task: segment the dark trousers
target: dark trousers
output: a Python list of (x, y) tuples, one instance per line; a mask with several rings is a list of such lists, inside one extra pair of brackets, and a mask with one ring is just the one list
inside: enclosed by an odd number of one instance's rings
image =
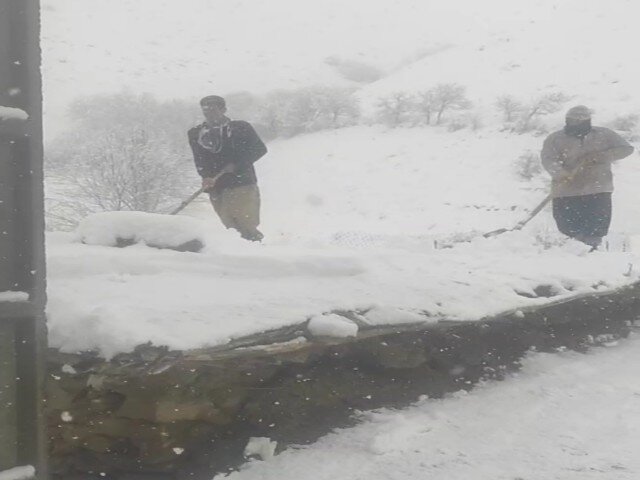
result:
[(611, 193), (600, 193), (589, 195), (553, 198), (553, 215), (560, 232), (568, 236), (593, 246), (599, 245), (601, 238), (607, 235), (611, 220), (612, 208)]

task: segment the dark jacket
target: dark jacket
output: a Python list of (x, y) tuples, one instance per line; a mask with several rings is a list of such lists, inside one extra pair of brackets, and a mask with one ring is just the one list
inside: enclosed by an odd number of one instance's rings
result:
[(225, 189), (246, 185), (257, 184), (257, 179), (253, 163), (263, 156), (267, 151), (266, 147), (250, 124), (245, 121), (230, 121), (222, 136), (220, 149), (216, 152), (203, 147), (199, 142), (200, 131), (207, 125), (203, 123), (189, 130), (188, 135), (189, 143), (193, 152), (194, 160), (198, 173), (203, 177), (214, 177), (228, 164), (235, 164), (236, 172), (225, 174), (218, 179), (212, 193), (218, 193)]

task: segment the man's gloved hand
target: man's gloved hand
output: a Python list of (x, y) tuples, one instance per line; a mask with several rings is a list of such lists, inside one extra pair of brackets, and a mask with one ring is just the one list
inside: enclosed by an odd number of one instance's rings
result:
[(225, 166), (220, 172), (219, 174), (214, 177), (204, 177), (202, 180), (202, 188), (204, 192), (209, 192), (215, 185), (219, 179), (221, 177), (225, 174), (230, 173), (234, 173), (237, 169), (237, 164), (230, 163)]
[(563, 168), (563, 170), (557, 173), (554, 177), (557, 180), (565, 182), (570, 181), (582, 172), (602, 162), (601, 153), (590, 153), (592, 154), (587, 154), (577, 159), (576, 164), (572, 169)]
[(202, 188), (204, 192), (209, 192), (214, 187), (216, 183), (218, 178), (210, 177), (206, 177), (202, 179)]

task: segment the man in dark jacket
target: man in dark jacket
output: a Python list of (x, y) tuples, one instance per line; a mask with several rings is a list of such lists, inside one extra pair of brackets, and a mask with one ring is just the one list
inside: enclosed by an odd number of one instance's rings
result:
[(634, 150), (632, 146), (612, 130), (601, 127), (591, 127), (591, 112), (586, 106), (575, 106), (566, 113), (566, 124), (563, 130), (553, 133), (545, 140), (541, 154), (542, 164), (552, 177), (553, 215), (559, 230), (566, 235), (581, 241), (595, 249), (601, 244), (602, 238), (607, 235), (611, 219), (613, 183), (611, 162), (628, 157)]
[(193, 154), (196, 168), (202, 179), (204, 191), (209, 193), (212, 205), (225, 227), (237, 230), (243, 238), (253, 241), (260, 241), (264, 236), (258, 229), (260, 221), (260, 197), (255, 170), (253, 164), (268, 151), (253, 128), (248, 122), (230, 120), (226, 115), (226, 104), (224, 98), (217, 96), (208, 96), (199, 101), (206, 121), (188, 131), (188, 138)]

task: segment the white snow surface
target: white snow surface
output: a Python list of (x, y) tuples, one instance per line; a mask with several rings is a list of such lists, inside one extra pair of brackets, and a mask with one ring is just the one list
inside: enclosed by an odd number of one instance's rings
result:
[(129, 211), (98, 212), (88, 216), (81, 221), (75, 232), (75, 238), (82, 243), (93, 245), (115, 246), (118, 239), (127, 239), (139, 243), (156, 246), (175, 247), (193, 240), (204, 242), (204, 235), (205, 229), (202, 222), (190, 217), (171, 215), (154, 214), (142, 212)]
[[(277, 88), (295, 88), (313, 85), (353, 85), (366, 111), (382, 96), (397, 91), (412, 92), (450, 81), (464, 85), (475, 109), (462, 115), (475, 118), (477, 127), (448, 132), (445, 127), (388, 129), (374, 125), (322, 132), (271, 142), (268, 154), (256, 164), (261, 189), (263, 244), (248, 244), (221, 227), (205, 197), (190, 205), (178, 218), (126, 215), (123, 222), (108, 214), (87, 221), (76, 236), (56, 232), (48, 235), (48, 313), (51, 344), (67, 351), (93, 349), (108, 357), (148, 341), (178, 350), (223, 344), (235, 337), (306, 320), (338, 310), (359, 310), (362, 322), (374, 325), (450, 319), (474, 320), (506, 310), (549, 302), (547, 298), (526, 298), (541, 284), (560, 298), (618, 287), (638, 280), (640, 273), (640, 204), (637, 200), (640, 170), (637, 152), (615, 166), (614, 214), (610, 244), (630, 248), (587, 254), (587, 247), (558, 235), (548, 208), (522, 231), (488, 239), (472, 235), (517, 224), (548, 192), (545, 175), (524, 182), (514, 174), (514, 164), (521, 155), (539, 151), (544, 137), (506, 132), (493, 104), (497, 95), (510, 94), (526, 104), (546, 92), (561, 91), (572, 97), (565, 107), (584, 102), (595, 111), (594, 124), (605, 125), (617, 117), (635, 113), (640, 106), (640, 71), (626, 47), (637, 28), (640, 3), (629, 0), (598, 2), (543, 0), (524, 3), (507, 0), (476, 0), (374, 2), (330, 0), (303, 4), (297, 0), (212, 2), (204, 0), (120, 0), (116, 9), (109, 0), (44, 0), (43, 5), (43, 67), (47, 136), (65, 129), (64, 114), (73, 96), (120, 91), (149, 92), (168, 99), (245, 90), (258, 93)], [(350, 83), (325, 61), (330, 57), (379, 67), (384, 77), (367, 85)], [(146, 248), (149, 239), (190, 238), (200, 230), (207, 247), (201, 254), (183, 253)], [(124, 249), (111, 248), (115, 236), (141, 233), (141, 244)], [(434, 241), (446, 245), (451, 237), (473, 240), (450, 249), (434, 250)], [(562, 111), (543, 119), (550, 131), (562, 127)], [(167, 233), (178, 220), (192, 223)]]
[[(206, 250), (197, 254), (147, 248), (141, 244), (123, 249), (77, 243), (72, 235), (52, 232), (48, 237), (48, 313), (51, 344), (66, 351), (94, 349), (107, 357), (149, 341), (175, 349), (197, 348), (225, 343), (234, 337), (295, 323), (338, 310), (361, 310), (363, 321), (373, 325), (435, 321), (441, 318), (472, 320), (513, 308), (546, 303), (548, 298), (527, 298), (539, 284), (549, 286), (557, 298), (614, 288), (639, 280), (640, 262), (637, 251), (587, 252), (587, 247), (558, 235), (548, 208), (522, 231), (487, 239), (459, 234), (488, 231), (515, 224), (547, 194), (543, 178), (530, 182), (519, 181), (513, 172), (513, 161), (525, 151), (538, 149), (542, 139), (527, 135), (512, 135), (494, 130), (449, 132), (426, 128), (386, 129), (378, 127), (357, 127), (272, 142), (269, 154), (256, 164), (263, 198), (262, 225), (266, 238), (262, 245), (244, 242), (232, 231), (224, 231), (205, 197), (188, 207), (181, 219), (204, 223)], [(640, 203), (636, 202), (640, 173), (640, 163), (636, 154), (615, 166), (616, 186), (612, 238), (640, 236)], [(433, 250), (434, 239), (447, 239), (452, 235), (474, 238), (449, 249)], [(107, 239), (114, 233), (106, 229), (96, 236)], [(133, 222), (132, 232), (146, 225)]]
[(637, 374), (637, 366), (640, 361), (640, 339), (636, 335), (615, 347), (596, 349), (588, 353), (532, 354), (525, 360), (521, 371), (502, 382), (488, 382), (469, 392), (460, 392), (439, 400), (423, 399), (410, 408), (395, 410), (386, 409), (361, 414), (362, 423), (353, 428), (335, 431), (309, 446), (292, 447), (266, 462), (252, 461), (239, 472), (216, 476), (214, 480), (335, 480), (470, 480), (633, 480), (640, 477), (640, 457), (637, 452), (640, 435), (640, 378)]
[(251, 437), (248, 442), (244, 450), (244, 457), (257, 456), (262, 460), (268, 460), (273, 457), (278, 443), (267, 437)]
[(24, 110), (18, 108), (2, 106), (0, 104), (0, 121), (7, 120), (19, 120), (24, 121), (28, 120), (29, 116)]
[(8, 470), (0, 471), (0, 480), (28, 480), (34, 477), (35, 473), (35, 468), (32, 466), (22, 466), (20, 467), (16, 467)]
[(326, 314), (322, 315), (318, 315), (311, 318), (308, 325), (309, 332), (314, 336), (324, 336), (340, 338), (345, 337), (353, 337), (357, 336), (358, 330), (358, 325), (352, 321), (342, 316), (335, 314)]
[(0, 302), (27, 302), (29, 299), (29, 295), (27, 292), (15, 291), (5, 291), (0, 293)]

